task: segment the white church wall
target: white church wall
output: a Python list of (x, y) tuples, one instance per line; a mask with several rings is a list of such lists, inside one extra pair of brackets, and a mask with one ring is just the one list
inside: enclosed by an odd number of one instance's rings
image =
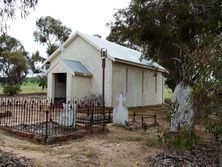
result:
[[(63, 52), (59, 57), (65, 59), (79, 61), (91, 72), (93, 76), (90, 79), (90, 95), (92, 94), (101, 95), (102, 93), (102, 62), (100, 54), (100, 52), (87, 42), (83, 39), (79, 37), (77, 37), (69, 46), (65, 48)], [(105, 92), (105, 98), (106, 106), (111, 106), (112, 98), (112, 62), (108, 57), (106, 60), (106, 66), (105, 73), (106, 77), (105, 84), (106, 87)], [(109, 51), (107, 51), (108, 53), (109, 55)], [(73, 96), (75, 96), (74, 93)]]
[[(162, 104), (163, 100), (163, 86), (162, 73), (160, 72), (156, 72), (156, 76), (155, 76), (154, 71), (145, 71), (144, 76), (144, 95), (143, 95), (145, 100), (144, 103), (144, 105), (151, 105)], [(156, 77), (156, 80), (155, 78)]]
[(126, 102), (127, 107), (145, 106), (150, 105), (162, 104), (163, 101), (162, 96), (163, 98), (162, 83), (163, 85), (162, 78), (162, 74), (161, 72), (157, 72), (157, 79), (155, 80), (154, 72), (155, 71), (146, 69), (120, 63), (113, 63), (113, 78), (112, 82), (113, 84), (112, 88), (113, 92), (112, 91), (113, 96), (112, 98), (113, 106), (117, 106), (117, 102), (116, 98), (120, 93), (124, 93), (125, 94), (127, 99)]
[(71, 86), (72, 97), (78, 97), (80, 98), (85, 97), (90, 95), (90, 85), (91, 83), (90, 78), (85, 77), (73, 76), (72, 81), (72, 88)]
[[(105, 98), (106, 106), (114, 106), (118, 104), (116, 99), (119, 94), (123, 93), (127, 96), (127, 100), (126, 104), (128, 107), (143, 106), (149, 105), (162, 104), (163, 100), (163, 81), (161, 72), (157, 72), (157, 76), (155, 80), (155, 78), (153, 70), (138, 67), (121, 63), (112, 62), (108, 57), (106, 60), (106, 67), (105, 94)], [(76, 77), (71, 74), (72, 73), (67, 73), (67, 97), (80, 96), (78, 97), (88, 96), (93, 94), (97, 95), (101, 95), (102, 91), (102, 64), (101, 60), (100, 51), (95, 48), (81, 37), (78, 37), (72, 41), (68, 47), (64, 48), (64, 50), (51, 64), (51, 66), (56, 63), (56, 59), (62, 58), (65, 59), (79, 61), (94, 75), (90, 78)], [(48, 77), (48, 96), (54, 97), (54, 90), (53, 86), (54, 84), (53, 73), (60, 73), (67, 70), (63, 68), (65, 67), (56, 66), (53, 70), (49, 72)], [(109, 49), (108, 52), (109, 55)]]

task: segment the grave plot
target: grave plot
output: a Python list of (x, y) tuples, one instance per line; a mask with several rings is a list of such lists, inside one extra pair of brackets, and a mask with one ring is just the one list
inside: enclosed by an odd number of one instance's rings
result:
[(39, 99), (41, 98), (6, 98), (2, 97), (0, 100), (0, 128), (4, 130), (10, 131), (30, 138), (38, 139), (38, 141), (47, 142), (50, 137), (50, 141), (54, 137), (67, 135), (69, 136), (73, 135), (77, 135), (83, 131), (92, 131), (95, 125), (100, 125), (104, 127), (106, 123), (112, 122), (111, 110), (107, 110), (103, 111), (98, 99), (76, 99), (76, 98), (69, 100), (65, 103), (61, 104), (55, 104), (51, 101), (45, 98)]

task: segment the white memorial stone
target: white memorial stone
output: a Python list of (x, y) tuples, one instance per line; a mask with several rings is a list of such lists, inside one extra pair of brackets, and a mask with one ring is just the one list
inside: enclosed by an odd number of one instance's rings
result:
[(179, 128), (185, 126), (189, 128), (192, 127), (193, 123), (193, 118), (194, 112), (192, 106), (192, 102), (190, 98), (191, 92), (192, 91), (190, 87), (189, 86), (185, 86), (183, 82), (180, 82), (176, 87), (173, 94), (172, 101), (175, 107), (173, 111), (172, 110), (171, 120), (171, 124), (170, 131), (174, 132), (178, 132)]
[(126, 101), (126, 97), (121, 93), (117, 99), (118, 100), (118, 104), (115, 108), (114, 106), (113, 113), (113, 123), (116, 124), (125, 125), (125, 121), (129, 122), (128, 121), (128, 109), (123, 105), (123, 101)]
[(60, 114), (59, 124), (63, 126), (71, 126), (75, 127), (76, 115), (76, 107), (71, 105), (70, 103), (67, 104), (63, 103), (63, 110)]

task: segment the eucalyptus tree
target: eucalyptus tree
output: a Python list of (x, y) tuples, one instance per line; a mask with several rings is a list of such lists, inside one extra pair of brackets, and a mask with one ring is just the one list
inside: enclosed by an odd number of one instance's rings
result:
[[(33, 34), (35, 41), (43, 45), (44, 46), (46, 46), (46, 50), (47, 56), (49, 56), (67, 39), (71, 33), (71, 29), (63, 25), (61, 21), (50, 16), (45, 16), (47, 17), (42, 17), (36, 20), (36, 29)], [(38, 84), (42, 87), (42, 89), (46, 88), (47, 84), (47, 77), (43, 75), (39, 75), (37, 79)], [(35, 56), (31, 59), (32, 64), (35, 64), (36, 61), (35, 58), (42, 59), (40, 55), (40, 58), (39, 55), (32, 56)]]
[(112, 29), (107, 39), (109, 40), (144, 52), (143, 59), (153, 59), (165, 67), (169, 72), (166, 83), (173, 91), (180, 82), (192, 89), (191, 104), (196, 114), (199, 113), (203, 119), (207, 129), (217, 135), (222, 133), (222, 113), (221, 115), (222, 97), (222, 75), (221, 49), (222, 41), (222, 1), (216, 0), (184, 0), (180, 1), (176, 0), (131, 0), (130, 5), (126, 8), (118, 10), (114, 15), (115, 21), (107, 24)]
[(167, 84), (173, 90), (180, 81), (193, 82), (199, 77), (201, 72), (195, 68), (195, 64), (193, 64), (191, 56), (194, 51), (202, 49), (199, 46), (200, 36), (204, 34), (209, 34), (217, 36), (221, 34), (222, 22), (222, 1), (214, 0), (185, 0), (181, 1), (175, 0), (132, 0), (128, 8), (118, 10), (114, 15), (115, 21), (108, 24), (112, 30), (107, 39), (142, 51), (145, 53), (143, 58), (150, 58), (162, 64), (171, 74), (167, 77)]
[(37, 20), (36, 23), (36, 29), (33, 34), (36, 42), (41, 43), (39, 44), (45, 45), (47, 46), (46, 51), (46, 52), (48, 56), (52, 54), (59, 46), (60, 45), (67, 39), (71, 33), (71, 29), (66, 27), (67, 26), (62, 25), (62, 23), (61, 21), (50, 16), (45, 16), (47, 17), (42, 17)]
[(25, 78), (25, 77), (28, 72), (27, 52), (25, 50), (21, 42), (14, 38), (7, 35), (4, 35), (0, 36), (0, 70), (1, 78), (0, 82), (3, 87), (3, 92), (6, 94), (13, 95), (19, 92), (20, 91), (20, 87)]
[(7, 21), (11, 19), (15, 19), (16, 17), (17, 11), (23, 19), (24, 18), (29, 14), (30, 9), (34, 9), (36, 6), (38, 2), (38, 0), (1, 0), (0, 3), (0, 32), (4, 32), (6, 31), (8, 26), (7, 25)]

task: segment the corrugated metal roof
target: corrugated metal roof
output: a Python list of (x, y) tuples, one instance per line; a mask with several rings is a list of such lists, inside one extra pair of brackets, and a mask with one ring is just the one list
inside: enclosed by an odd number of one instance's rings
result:
[(79, 73), (79, 74), (91, 76), (91, 74), (87, 69), (86, 67), (82, 65), (79, 61), (76, 61), (64, 59), (60, 59), (60, 62), (67, 68), (68, 68), (71, 73)]
[[(167, 72), (167, 70), (163, 67), (157, 63), (151, 60), (150, 61), (146, 60), (142, 60), (140, 59), (143, 54), (144, 53), (125, 47), (106, 40), (104, 40), (100, 38), (81, 33), (77, 31), (72, 36), (65, 41), (63, 45), (64, 47), (65, 48), (78, 36), (84, 39), (97, 49), (100, 51), (103, 48), (107, 49), (108, 55), (109, 58), (113, 61), (119, 61), (125, 63), (130, 62), (135, 65), (159, 70), (163, 72)], [(61, 49), (57, 49), (45, 62), (44, 64), (51, 61), (57, 56), (61, 53)]]
[(98, 49), (102, 49), (103, 48), (107, 49), (107, 53), (112, 57), (118, 59), (124, 60), (132, 62), (139, 64), (145, 65), (151, 67), (163, 70), (165, 70), (166, 69), (157, 63), (151, 60), (150, 61), (144, 60), (141, 61), (141, 57), (143, 53), (126, 47), (114, 43), (97, 37), (88, 35), (87, 34), (79, 33), (84, 37), (93, 44), (97, 46)]

